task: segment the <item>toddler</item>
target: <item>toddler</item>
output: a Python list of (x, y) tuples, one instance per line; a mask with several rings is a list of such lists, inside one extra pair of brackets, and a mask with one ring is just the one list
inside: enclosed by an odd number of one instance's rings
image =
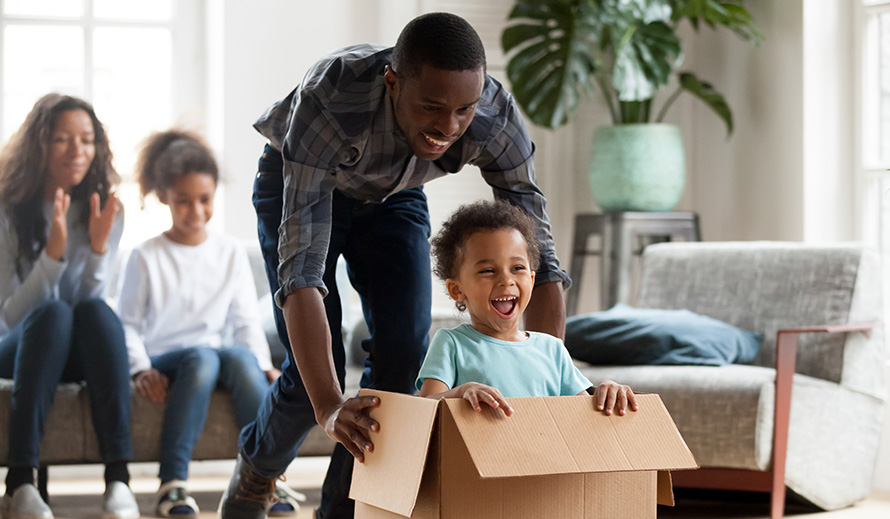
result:
[[(533, 222), (522, 210), (506, 202), (483, 201), (460, 207), (445, 223), (441, 231), (432, 241), (436, 275), (444, 280), (447, 291), (459, 310), (469, 312), (471, 323), (436, 332), (416, 382), (422, 396), (464, 398), (479, 412), (483, 403), (501, 409), (509, 416), (513, 412), (505, 397), (550, 396), (585, 394), (592, 385), (573, 363), (561, 340), (547, 334), (520, 330), (520, 319), (531, 297), (539, 253)], [(638, 410), (634, 395), (630, 387), (606, 380), (600, 383), (593, 392), (598, 410), (610, 415), (614, 410), (623, 415), (627, 409)]]

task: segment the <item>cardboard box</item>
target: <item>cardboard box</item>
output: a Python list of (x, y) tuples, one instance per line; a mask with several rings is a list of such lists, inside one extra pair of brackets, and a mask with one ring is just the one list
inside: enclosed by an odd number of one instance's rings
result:
[(350, 497), (356, 500), (356, 518), (489, 519), (557, 518), (562, 519), (655, 519), (656, 503), (673, 505), (669, 470), (699, 468), (658, 395), (637, 395), (640, 410), (623, 416), (607, 416), (595, 411), (594, 397), (584, 396), (508, 399), (516, 413), (507, 418), (502, 411), (485, 407), (477, 414), (464, 399), (437, 400), (363, 389), (360, 394), (379, 396), (381, 404), (371, 412), (382, 428), (371, 436), (376, 448), (360, 463), (355, 463)]

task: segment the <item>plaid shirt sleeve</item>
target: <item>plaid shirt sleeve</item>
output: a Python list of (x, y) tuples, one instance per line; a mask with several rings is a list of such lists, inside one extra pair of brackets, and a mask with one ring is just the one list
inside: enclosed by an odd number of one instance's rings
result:
[(492, 188), (496, 199), (507, 200), (525, 210), (534, 220), (541, 253), (540, 265), (536, 273), (535, 285), (546, 283), (560, 281), (566, 289), (572, 284), (568, 275), (560, 268), (551, 231), (550, 221), (545, 208), (545, 198), (536, 183), (533, 159), (534, 147), (525, 127), (519, 111), (512, 99), (507, 106), (504, 126), (483, 149), (482, 153), (474, 163), (481, 169), (483, 178)]
[(342, 133), (325, 115), (313, 97), (303, 91), (298, 99), (294, 99), (286, 131), (281, 142), (282, 155), (284, 160), (283, 175), (284, 180), (282, 222), (279, 228), (279, 262), (278, 273), (280, 288), (275, 295), (276, 303), (282, 307), (286, 297), (297, 289), (305, 287), (317, 287), (325, 296), (328, 292), (322, 280), (330, 237), (332, 218), (332, 196), (336, 181), (336, 166), (343, 162), (343, 154), (348, 151)]

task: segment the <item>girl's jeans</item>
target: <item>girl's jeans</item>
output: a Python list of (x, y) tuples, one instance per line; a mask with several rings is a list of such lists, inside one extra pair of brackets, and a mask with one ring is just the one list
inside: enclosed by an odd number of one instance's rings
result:
[(130, 429), (130, 410), (131, 402), (129, 368), (123, 329), (119, 319), (102, 299), (91, 299), (73, 305), (59, 300), (49, 301), (34, 309), (0, 341), (0, 378), (14, 379), (10, 420), (8, 467), (39, 467), (39, 448), (48, 414), (59, 382), (85, 382), (101, 457), (104, 463), (127, 461), (133, 458)]
[[(335, 191), (333, 195), (331, 237), (323, 280), (329, 292), (324, 301), (332, 339), (333, 356), (340, 385), (344, 388), (345, 354), (341, 332), (341, 307), (335, 278), (338, 256), (345, 257), (350, 281), (359, 294), (371, 337), (361, 344), (368, 354), (360, 386), (402, 393), (413, 393), (415, 380), (429, 343), (431, 295), (431, 273), (429, 251), (430, 224), (426, 197), (420, 187), (395, 193), (380, 204), (363, 203)], [(282, 374), (264, 400), (255, 421), (242, 430), (239, 444), (243, 458), (256, 472), (267, 478), (277, 477), (285, 471), (307, 433), (316, 423), (314, 411), (300, 377), (290, 346), (281, 310), (273, 305), (278, 334), (289, 353), (282, 367)], [(259, 172), (255, 181), (253, 202), (258, 216), (258, 232), (272, 294), (278, 290), (278, 230), (282, 214), (282, 162), (280, 153), (267, 145), (259, 164)], [(325, 519), (352, 517), (354, 504), (348, 497), (353, 458), (339, 443), (334, 451), (322, 491), (322, 498), (317, 517)], [(324, 344), (304, 344), (300, 346), (318, 348), (319, 354), (324, 354)]]
[(191, 347), (171, 351), (151, 357), (152, 366), (171, 380), (167, 390), (167, 403), (162, 430), (160, 467), (160, 480), (165, 482), (175, 479), (188, 480), (188, 469), (194, 447), (200, 436), (205, 423), (212, 393), (218, 386), (232, 394), (236, 425), (242, 428), (256, 418), (257, 409), (269, 387), (267, 380), (252, 352), (247, 347), (236, 346), (227, 348)]

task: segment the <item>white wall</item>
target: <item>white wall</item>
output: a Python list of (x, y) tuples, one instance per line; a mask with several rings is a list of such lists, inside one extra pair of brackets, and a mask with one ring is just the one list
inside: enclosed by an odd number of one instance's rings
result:
[(313, 2), (308, 10), (307, 3), (287, 0), (255, 0), (248, 2), (233, 0), (210, 0), (211, 22), (222, 23), (222, 28), (211, 35), (210, 58), (217, 61), (210, 83), (216, 91), (212, 96), (219, 104), (208, 111), (215, 118), (211, 123), (211, 133), (216, 131), (217, 139), (214, 143), (222, 163), (224, 180), (226, 232), (245, 239), (256, 239), (255, 217), (250, 202), (257, 161), (266, 140), (252, 128), (252, 124), (268, 106), (284, 97), (298, 84), (306, 70), (325, 53), (350, 44), (365, 43), (393, 44), (402, 25), (416, 14), (417, 1), (342, 0)]

